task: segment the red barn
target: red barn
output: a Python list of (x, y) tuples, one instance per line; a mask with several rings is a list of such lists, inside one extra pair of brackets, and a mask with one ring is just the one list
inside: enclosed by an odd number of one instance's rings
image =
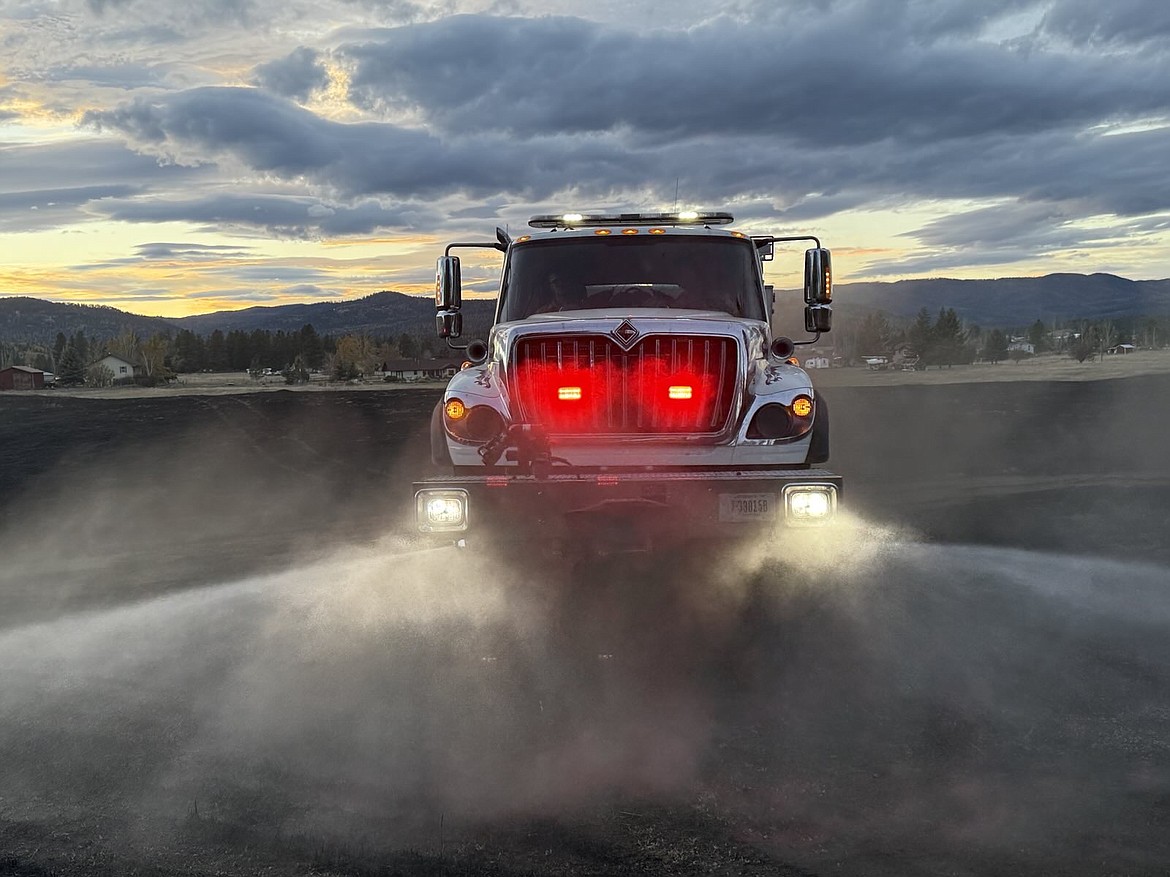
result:
[(0, 370), (0, 390), (35, 390), (44, 388), (44, 374), (43, 370), (22, 366), (11, 366)]

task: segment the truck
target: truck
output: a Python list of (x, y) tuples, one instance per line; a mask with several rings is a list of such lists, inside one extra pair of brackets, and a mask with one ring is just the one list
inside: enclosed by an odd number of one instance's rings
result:
[[(668, 213), (569, 213), (531, 217), (531, 232), (514, 237), (497, 227), (494, 241), (450, 242), (436, 263), (436, 333), (463, 356), (462, 367), (450, 380), (430, 419), (431, 456), (437, 473), (413, 483), (418, 531), (462, 545), (512, 539), (534, 548), (651, 551), (700, 539), (753, 537), (761, 530), (826, 525), (837, 515), (843, 478), (822, 467), (829, 457), (828, 406), (794, 356), (797, 344), (812, 344), (831, 328), (832, 277), (830, 252), (813, 235), (783, 236), (735, 231), (730, 213), (683, 211)], [(462, 263), (452, 250), (489, 247), (504, 254), (494, 320), (487, 337), (463, 343)], [(804, 330), (813, 337), (800, 343), (772, 330), (775, 293), (763, 270), (785, 243), (811, 243), (804, 255)]]

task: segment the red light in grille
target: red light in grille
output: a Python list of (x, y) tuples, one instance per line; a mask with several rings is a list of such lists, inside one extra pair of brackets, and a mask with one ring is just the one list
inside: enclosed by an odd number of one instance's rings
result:
[(522, 417), (554, 434), (594, 434), (601, 435), (713, 433), (726, 423), (735, 376), (734, 341), (699, 337), (647, 339), (626, 351), (610, 338), (559, 338), (525, 340), (518, 348), (510, 380)]

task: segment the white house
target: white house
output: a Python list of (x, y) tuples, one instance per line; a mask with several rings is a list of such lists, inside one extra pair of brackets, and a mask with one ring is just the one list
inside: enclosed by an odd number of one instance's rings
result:
[(115, 380), (132, 379), (135, 373), (135, 368), (133, 364), (113, 354), (108, 354), (97, 362), (94, 366), (103, 366), (111, 372)]

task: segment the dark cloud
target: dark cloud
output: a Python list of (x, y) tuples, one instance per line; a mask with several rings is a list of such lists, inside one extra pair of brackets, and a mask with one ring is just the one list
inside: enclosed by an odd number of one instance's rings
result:
[[(137, 155), (103, 137), (39, 158), (0, 146), (0, 161), (18, 160), (0, 190), (17, 178), (28, 192), (94, 187), (107, 193), (74, 205), (72, 216), (102, 215), (130, 222), (183, 221), (205, 230), (304, 238), (516, 223), (542, 208), (659, 207), (675, 203), (732, 208), (739, 219), (808, 230), (839, 214), (969, 202), (979, 206), (929, 223), (913, 234), (923, 252), (873, 271), (905, 271), (907, 265), (987, 264), (1100, 246), (1121, 233), (1144, 241), (1170, 207), (1170, 179), (1163, 168), (1170, 149), (1170, 53), (1170, 7), (1161, 0), (1122, 0), (1101, 6), (1078, 0), (733, 0), (708, 8), (696, 2), (658, 13), (597, 0), (584, 18), (535, 14), (530, 0), (507, 0), (490, 8), (501, 14), (443, 15), (469, 4), (326, 0), (314, 7), (322, 21), (370, 21), (407, 24), (370, 30), (321, 28), (320, 41), (270, 61), (261, 53), (251, 60), (256, 87), (142, 88), (135, 99), (85, 114), (83, 126), (124, 138)], [(277, 39), (272, 14), (287, 23), (308, 14), (308, 5), (267, 6), (267, 0), (216, 0), (210, 6), (145, 16), (146, 0), (87, 0), (101, 15), (104, 41), (166, 23), (187, 34), (219, 14), (218, 34), (243, 18), (265, 19), (264, 38)], [(70, 78), (130, 87), (195, 74), (190, 67), (96, 61), (97, 55), (42, 69), (40, 83)], [(335, 64), (347, 72), (359, 122), (338, 122), (300, 106), (326, 85)], [(539, 10), (578, 9), (565, 0), (555, 0)]]
[(138, 258), (147, 261), (191, 261), (195, 262), (214, 261), (226, 258), (243, 258), (249, 254), (249, 248), (232, 245), (213, 245), (190, 243), (152, 242), (136, 245), (135, 250)]
[(187, 222), (212, 232), (230, 229), (262, 229), (275, 236), (290, 238), (341, 237), (349, 235), (365, 235), (382, 230), (428, 227), (441, 222), (442, 218), (433, 208), (414, 204), (383, 205), (380, 201), (364, 200), (351, 204), (331, 204), (308, 196), (221, 193), (196, 199), (154, 197), (125, 200), (112, 199), (97, 206), (97, 210), (111, 219), (136, 223)]
[(678, 183), (687, 200), (721, 206), (732, 200), (770, 200), (782, 222), (813, 222), (841, 211), (925, 200), (995, 199), (1044, 204), (1052, 216), (1135, 216), (1170, 208), (1170, 181), (1161, 170), (1170, 148), (1170, 129), (1071, 135), (1063, 130), (1008, 134), (999, 132), (957, 140), (905, 144), (885, 140), (860, 149), (841, 145), (817, 149), (781, 141), (764, 133), (741, 136), (732, 144), (713, 136), (650, 144), (624, 130), (578, 137), (542, 136), (519, 141), (493, 132), (446, 137), (384, 123), (339, 124), (255, 89), (196, 89), (154, 101), (135, 101), (111, 112), (90, 114), (89, 123), (122, 132), (140, 145), (175, 155), (242, 162), (255, 170), (332, 189), (340, 200), (335, 207), (317, 203), (317, 216), (308, 215), (313, 203), (295, 199), (217, 199), (196, 205), (140, 203), (114, 207), (119, 218), (157, 219), (179, 213), (194, 221), (200, 211), (232, 207), (231, 214), (209, 214), (206, 221), (227, 221), (265, 227), (285, 234), (362, 233), (375, 226), (399, 224), (380, 206), (359, 201), (374, 194), (418, 203), (429, 197), (472, 197), (479, 201), (528, 202), (570, 196), (577, 202), (622, 202), (621, 192), (656, 189), (660, 204)]
[(279, 95), (305, 102), (314, 91), (325, 88), (329, 81), (328, 73), (319, 60), (319, 55), (315, 50), (305, 47), (300, 47), (284, 58), (256, 66), (254, 79), (255, 83)]
[(96, 185), (82, 187), (0, 193), (0, 232), (24, 232), (64, 227), (77, 222), (81, 215), (80, 208), (104, 198), (131, 196), (142, 190), (135, 187), (124, 185)]
[(185, 160), (234, 158), (253, 169), (287, 178), (303, 177), (334, 188), (347, 197), (377, 193), (408, 197), (462, 194), (475, 197), (506, 193), (529, 199), (546, 197), (581, 179), (597, 178), (605, 188), (643, 183), (654, 158), (648, 154), (640, 155), (609, 139), (556, 137), (544, 138), (527, 152), (508, 138), (496, 134), (445, 140), (424, 131), (380, 123), (343, 124), (325, 120), (298, 106), (255, 89), (200, 88), (154, 100), (139, 99), (111, 111), (86, 113), (83, 123), (104, 130), (119, 131), (137, 145)]
[(65, 189), (96, 185), (129, 185), (140, 187), (163, 184), (178, 185), (206, 179), (210, 170), (158, 162), (156, 158), (136, 152), (111, 139), (85, 138), (53, 143), (23, 144), (0, 144), (0, 164), (5, 170), (0, 176), (0, 193), (13, 191)]
[(415, 26), (381, 31), (376, 40), (342, 46), (337, 55), (352, 65), (351, 96), (365, 110), (418, 113), (440, 131), (501, 131), (518, 137), (625, 130), (652, 139), (765, 133), (804, 146), (866, 145), (888, 140), (914, 143), (975, 136), (990, 131), (1025, 134), (1061, 127), (1071, 131), (1104, 118), (1134, 118), (1167, 110), (1166, 63), (1022, 50), (999, 44), (946, 38), (958, 31), (987, 26), (987, 14), (975, 15), (952, 3), (943, 7), (950, 15), (921, 15), (906, 25), (909, 6), (854, 4), (835, 14), (788, 18), (781, 22), (741, 22), (724, 17), (685, 31), (635, 32), (573, 18), (506, 19), (483, 16), (457, 16)]
[(16, 232), (60, 228), (91, 220), (102, 212), (104, 204), (112, 200), (126, 201), (145, 194), (158, 185), (180, 185), (206, 175), (207, 170), (160, 165), (156, 159), (136, 153), (115, 142), (87, 139), (61, 143), (28, 145), (0, 144), (0, 164), (5, 170), (0, 176), (0, 231)]

